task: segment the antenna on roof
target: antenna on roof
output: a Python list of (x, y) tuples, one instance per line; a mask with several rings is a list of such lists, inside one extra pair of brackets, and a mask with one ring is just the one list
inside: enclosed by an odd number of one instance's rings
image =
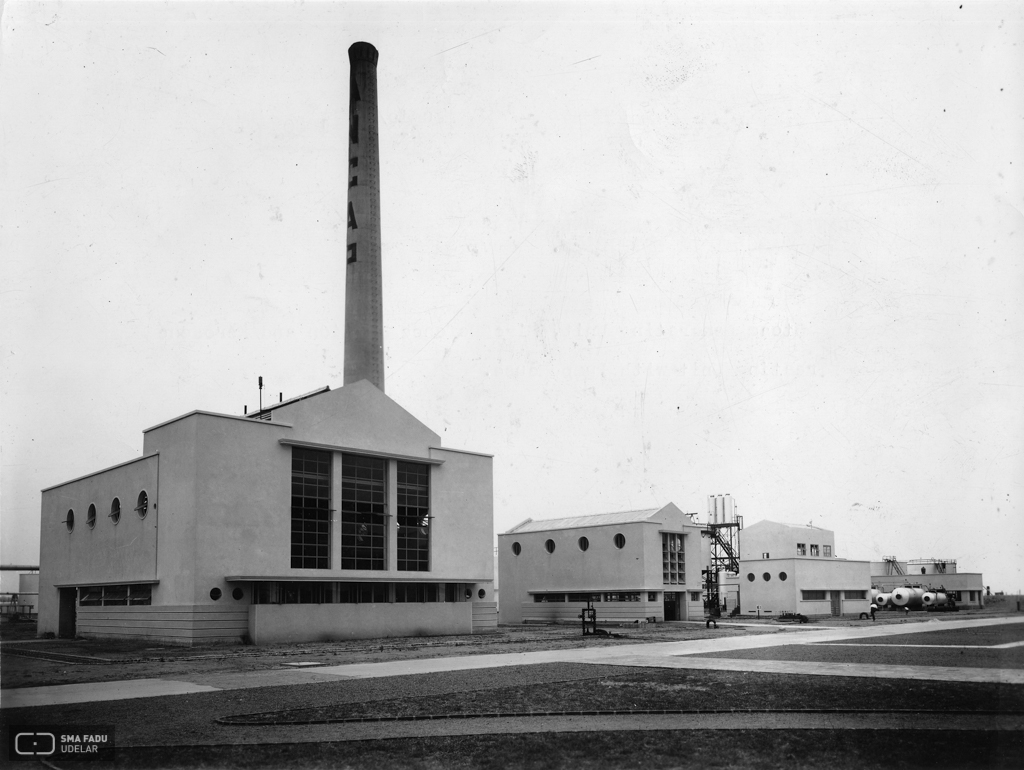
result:
[(262, 398), (263, 380), (262, 376), (258, 376), (259, 400), (259, 410), (262, 414)]

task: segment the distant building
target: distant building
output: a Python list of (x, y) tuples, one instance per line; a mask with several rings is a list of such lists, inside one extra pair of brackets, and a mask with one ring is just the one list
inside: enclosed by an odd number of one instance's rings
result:
[(140, 458), (43, 490), (42, 504), (38, 631), (66, 637), (144, 637), (187, 644), (211, 641), (240, 642), (246, 636), (256, 643), (466, 633), (495, 630), (492, 457), (443, 447), (438, 436), (365, 379), (333, 391), (325, 388), (244, 417), (195, 411), (146, 430)]
[(741, 555), (739, 576), (728, 578), (727, 587), (735, 586), (738, 593), (742, 614), (770, 616), (785, 612), (796, 612), (810, 616), (830, 616), (853, 615), (868, 611), (870, 604), (870, 562), (840, 559), (835, 556), (835, 540), (833, 531), (807, 525), (794, 525), (762, 520), (744, 527), (740, 539)]
[(499, 536), (498, 560), (502, 598), (500, 613), (501, 623), (548, 622), (579, 622), (579, 615), (589, 600), (596, 606), (598, 620), (625, 622), (643, 619), (679, 620), (703, 618), (701, 571), (708, 563), (707, 544), (701, 540), (701, 527), (671, 502), (661, 508), (534, 521), (530, 518)]
[(920, 587), (937, 591), (944, 590), (959, 606), (980, 608), (984, 606), (984, 595), (985, 589), (982, 573), (966, 573), (958, 571), (956, 560), (931, 558), (900, 561), (894, 557), (881, 561), (871, 562), (871, 587), (885, 593), (891, 593), (894, 589), (905, 586)]

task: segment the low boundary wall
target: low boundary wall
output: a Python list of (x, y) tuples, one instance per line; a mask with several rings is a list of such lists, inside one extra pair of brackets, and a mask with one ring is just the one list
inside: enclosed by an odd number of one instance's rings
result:
[(248, 631), (248, 607), (230, 609), (213, 606), (122, 606), (76, 607), (76, 635), (88, 638), (141, 638), (186, 645), (202, 643), (242, 643), (243, 637)]
[(474, 632), (473, 602), (439, 602), (433, 603), (325, 604), (303, 604), (253, 605), (249, 607), (248, 630), (253, 643), (260, 644), (312, 641), (327, 641), (395, 637), (430, 636), (470, 634)]

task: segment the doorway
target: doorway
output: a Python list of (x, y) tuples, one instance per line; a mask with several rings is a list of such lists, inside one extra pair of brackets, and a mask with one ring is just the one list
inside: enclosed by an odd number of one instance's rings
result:
[(664, 592), (664, 615), (665, 621), (676, 621), (680, 619), (678, 609), (678, 594), (674, 592)]
[(831, 605), (831, 616), (841, 616), (841, 591), (830, 591)]
[(58, 638), (75, 638), (76, 632), (77, 588), (59, 588)]

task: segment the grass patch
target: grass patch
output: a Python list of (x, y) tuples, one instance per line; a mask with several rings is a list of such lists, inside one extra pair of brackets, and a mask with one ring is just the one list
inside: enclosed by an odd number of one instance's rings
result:
[(411, 718), (432, 715), (581, 711), (692, 710), (815, 709), (826, 710), (849, 709), (975, 711), (1024, 712), (1024, 688), (1001, 684), (862, 679), (854, 686), (847, 680), (813, 676), (659, 669), (636, 670), (616, 676), (470, 690), (431, 695), (345, 703), (222, 718), (222, 724), (295, 724), (327, 722), (369, 717)]

